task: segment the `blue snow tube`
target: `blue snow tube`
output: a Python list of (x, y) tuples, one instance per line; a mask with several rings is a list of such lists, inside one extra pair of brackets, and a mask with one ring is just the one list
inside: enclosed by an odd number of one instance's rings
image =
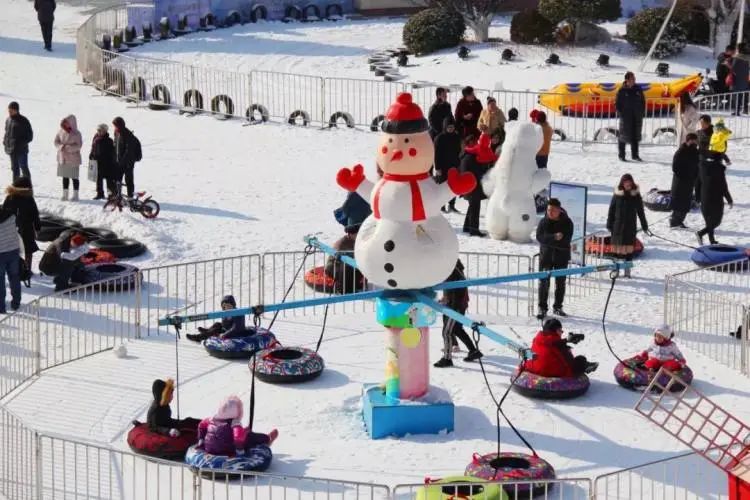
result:
[(228, 358), (232, 359), (245, 358), (250, 358), (258, 351), (274, 346), (277, 342), (273, 333), (268, 330), (259, 328), (249, 328), (247, 336), (225, 339), (221, 339), (217, 336), (205, 340), (203, 344), (210, 355), (220, 358)]
[[(246, 450), (244, 455), (232, 456), (210, 454), (192, 445), (185, 454), (185, 463), (193, 468), (200, 470), (202, 475), (211, 479), (222, 479), (226, 477), (231, 478), (241, 473), (250, 472), (262, 472), (268, 469), (272, 460), (272, 451), (267, 445), (257, 445)], [(238, 473), (233, 475), (232, 472)]]
[[(745, 247), (741, 247), (719, 244), (714, 245), (707, 245), (699, 247), (691, 254), (691, 260), (698, 265), (702, 267), (713, 266), (740, 260), (744, 260), (744, 263), (736, 266), (736, 270), (741, 270), (748, 267), (748, 255)], [(722, 267), (718, 270), (724, 270)]]

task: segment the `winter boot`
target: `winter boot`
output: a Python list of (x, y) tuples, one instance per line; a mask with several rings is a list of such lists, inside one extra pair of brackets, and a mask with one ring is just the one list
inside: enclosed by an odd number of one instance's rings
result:
[(593, 372), (598, 368), (599, 364), (598, 362), (588, 362), (584, 371), (584, 372), (588, 374)]
[(208, 338), (209, 336), (203, 333), (198, 333), (200, 334), (187, 334), (186, 337), (189, 340), (195, 342), (200, 342)]
[(563, 307), (554, 307), (553, 310), (554, 315), (562, 317), (566, 317), (568, 316), (562, 308)]
[(699, 246), (703, 246), (703, 236), (699, 231), (695, 233), (696, 238)]
[(68, 189), (63, 189), (62, 198), (61, 196), (61, 201), (68, 201), (68, 193), (69, 193)]
[(79, 192), (78, 190), (74, 190), (71, 199), (71, 201), (78, 201), (79, 199)]
[(631, 278), (631, 268), (628, 268), (624, 269), (624, 277), (627, 278)]
[(451, 359), (444, 358), (440, 358), (437, 362), (432, 365), (437, 368), (450, 367), (454, 367), (453, 363)]
[(483, 353), (477, 349), (473, 349), (475, 350), (470, 351), (466, 357), (464, 359), (465, 362), (472, 362), (477, 360), (483, 357)]
[(545, 309), (539, 308), (537, 313), (536, 315), (536, 319), (541, 320), (545, 319), (545, 318), (547, 315), (547, 310)]
[(278, 438), (279, 432), (277, 429), (274, 429), (270, 431), (268, 435), (269, 437), (269, 446), (274, 443), (274, 441)]

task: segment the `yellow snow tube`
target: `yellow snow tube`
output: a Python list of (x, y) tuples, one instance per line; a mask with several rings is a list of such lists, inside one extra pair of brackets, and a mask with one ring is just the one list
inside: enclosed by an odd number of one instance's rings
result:
[[(615, 103), (616, 95), (623, 83), (603, 83), (589, 82), (587, 83), (566, 83), (560, 84), (540, 94), (539, 103), (543, 106), (557, 113), (569, 116), (592, 117), (611, 117), (616, 115)], [(643, 90), (646, 101), (648, 115), (671, 110), (677, 105), (679, 96), (686, 92), (693, 92), (698, 89), (702, 81), (702, 75), (696, 74), (681, 79), (663, 83), (637, 83)]]
[[(509, 500), (508, 496), (498, 484), (486, 483), (483, 479), (467, 476), (452, 476), (432, 481), (427, 485), (417, 490), (414, 500)], [(461, 485), (455, 485), (452, 483), (458, 483)], [(468, 483), (479, 483), (477, 484), (466, 484)]]

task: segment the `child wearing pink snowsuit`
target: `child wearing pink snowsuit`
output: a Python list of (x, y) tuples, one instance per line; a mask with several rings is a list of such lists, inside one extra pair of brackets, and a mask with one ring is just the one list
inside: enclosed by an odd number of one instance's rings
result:
[(642, 362), (647, 369), (656, 371), (662, 366), (668, 370), (673, 371), (679, 371), (686, 365), (686, 361), (680, 350), (672, 340), (674, 333), (669, 325), (663, 325), (654, 330), (654, 343), (648, 349), (637, 356), (638, 360)]
[(222, 403), (214, 416), (201, 421), (198, 426), (198, 443), (197, 447), (212, 455), (222, 455), (226, 456), (243, 455), (248, 448), (259, 445), (270, 446), (278, 436), (278, 431), (274, 428), (269, 434), (255, 433), (249, 427), (243, 427), (241, 423), (243, 412), (243, 403), (237, 396), (229, 396)]

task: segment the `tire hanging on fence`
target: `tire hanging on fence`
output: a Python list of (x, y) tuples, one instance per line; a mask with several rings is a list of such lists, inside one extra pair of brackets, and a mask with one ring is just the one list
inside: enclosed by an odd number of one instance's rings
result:
[(202, 94), (196, 89), (189, 89), (184, 93), (183, 100), (184, 109), (182, 110), (188, 112), (186, 111), (194, 112), (198, 113), (205, 109), (204, 106), (204, 100)]
[(229, 27), (233, 26), (237, 24), (241, 24), (242, 20), (240, 13), (235, 10), (233, 10), (228, 13), (224, 23), (224, 27)]
[(146, 84), (144, 79), (138, 76), (133, 79), (130, 86), (131, 93), (129, 97), (135, 100), (136, 99), (140, 101), (145, 101), (147, 96)]
[(343, 9), (341, 5), (337, 3), (328, 4), (325, 9), (325, 13), (326, 19), (331, 20), (339, 19), (343, 18)]
[(302, 16), (302, 11), (299, 7), (294, 5), (289, 5), (285, 10), (284, 19), (283, 17), (283, 22), (297, 21), (301, 20)]
[(556, 135), (557, 136), (559, 141), (566, 141), (567, 137), (567, 136), (562, 129), (555, 128), (554, 130), (553, 128), (553, 139)]
[[(305, 21), (316, 21), (320, 20), (320, 10), (318, 6), (314, 4), (309, 4), (304, 7), (302, 14)], [(309, 15), (312, 10), (313, 16)]]
[(381, 125), (385, 118), (385, 116), (381, 114), (382, 115), (377, 115), (371, 122), (370, 126), (370, 130), (374, 132), (378, 132), (380, 129)]
[[(266, 107), (260, 104), (255, 103), (250, 106), (246, 111), (245, 115), (250, 123), (264, 123), (268, 121), (269, 117), (269, 113)], [(257, 119), (255, 114), (256, 112), (260, 113), (260, 119)]]
[(125, 71), (107, 66), (104, 73), (105, 78), (103, 91), (125, 97), (127, 92)]
[(171, 104), (171, 95), (167, 87), (163, 84), (158, 84), (153, 87), (151, 92), (152, 100), (149, 104), (149, 108), (153, 110), (165, 110), (169, 108)]
[(660, 127), (653, 132), (652, 137), (652, 138), (656, 138), (661, 135), (668, 134), (678, 135), (677, 134), (676, 129), (673, 127)]
[(602, 138), (607, 134), (611, 135), (618, 139), (619, 135), (619, 130), (613, 127), (602, 127), (596, 131), (593, 137), (594, 141), (598, 141)]
[[(214, 97), (211, 101), (211, 111), (216, 114), (217, 119), (225, 119), (231, 117), (234, 113), (234, 105), (232, 100), (228, 95), (222, 94)], [(225, 113), (220, 111), (220, 103), (224, 103), (226, 109)]]
[(256, 4), (251, 8), (250, 18), (251, 22), (256, 23), (259, 19), (266, 20), (268, 19), (268, 10), (264, 5)]
[[(291, 125), (298, 125), (307, 126), (310, 121), (310, 116), (306, 111), (302, 110), (296, 110), (290, 114), (287, 122)], [(298, 118), (302, 118), (302, 123), (300, 124), (297, 120)]]
[(338, 123), (339, 119), (343, 118), (347, 127), (350, 128), (354, 128), (355, 124), (353, 117), (347, 112), (338, 111), (330, 116), (328, 124), (329, 128), (336, 128)]

